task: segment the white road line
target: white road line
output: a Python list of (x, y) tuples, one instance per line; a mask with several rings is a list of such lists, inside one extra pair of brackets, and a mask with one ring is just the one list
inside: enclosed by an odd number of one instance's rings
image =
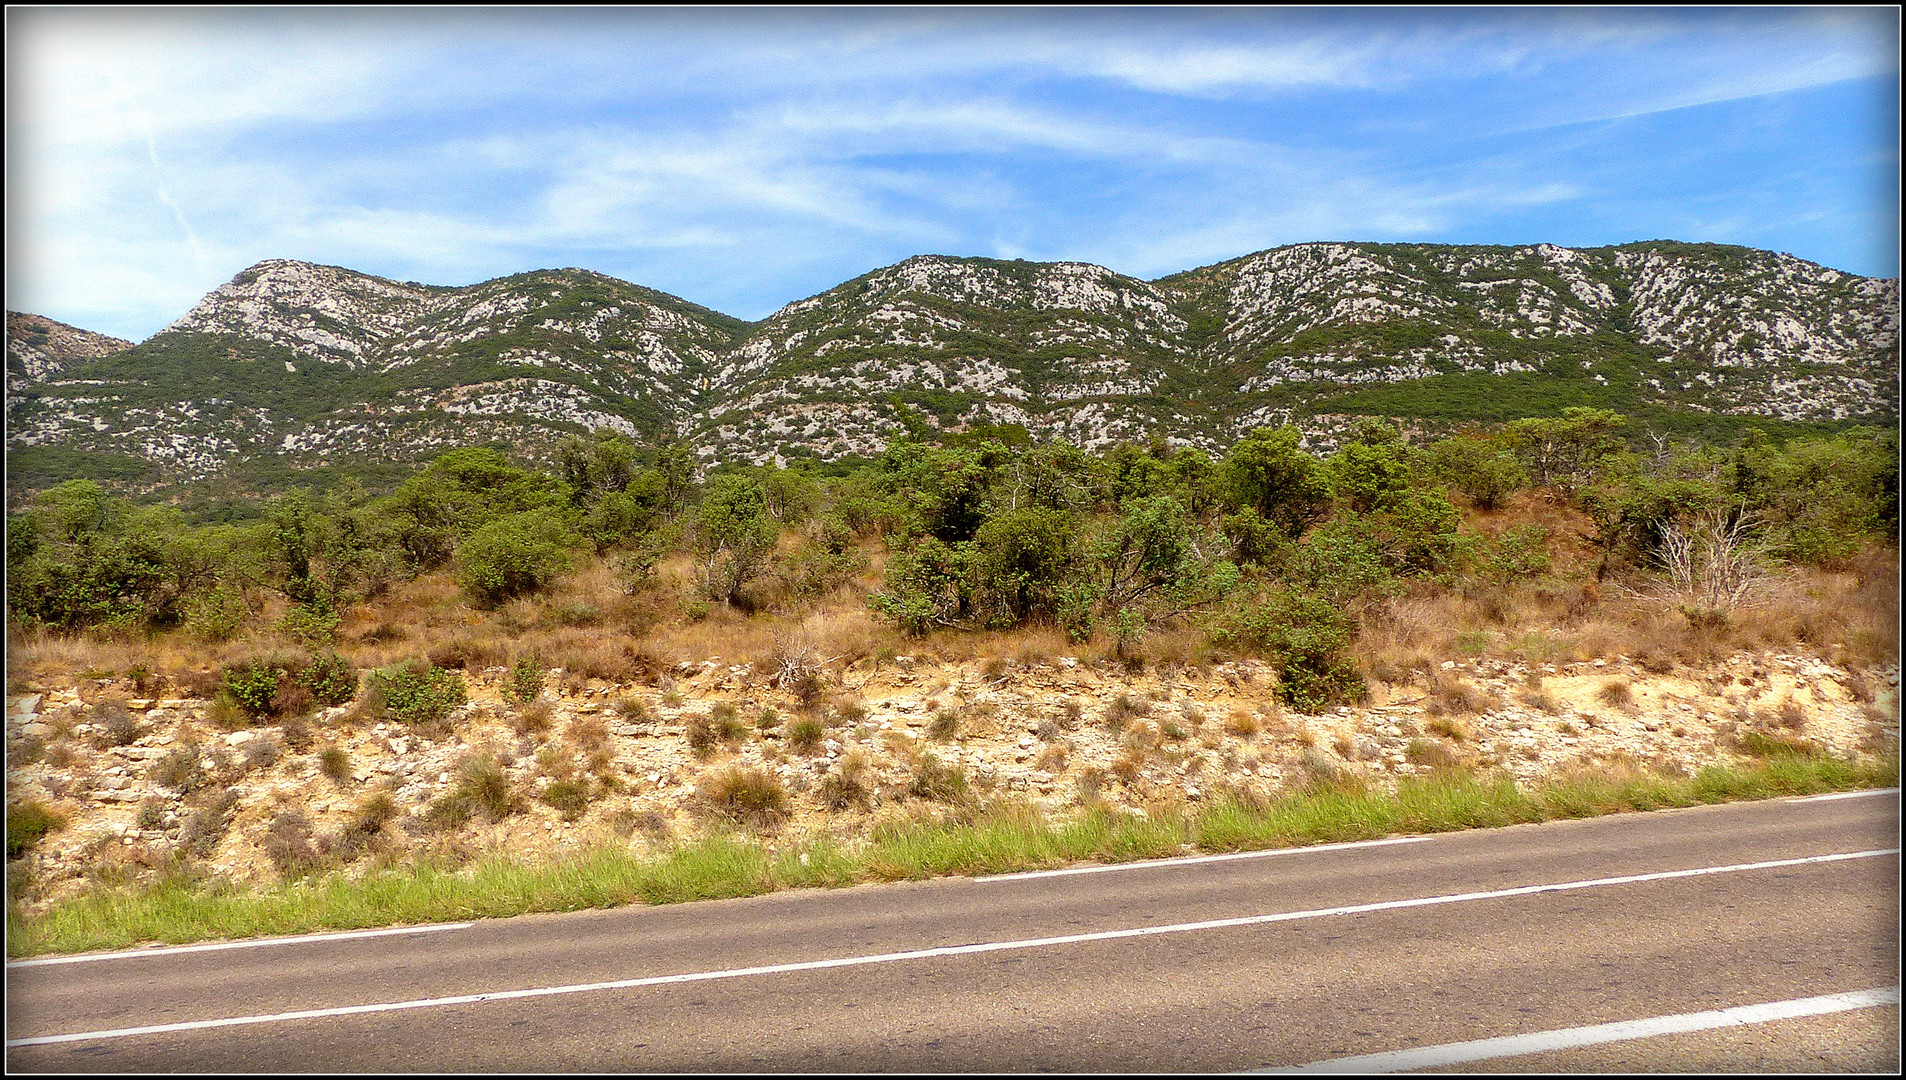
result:
[(1732, 1026), (1761, 1023), (1901, 1003), (1901, 986), (1890, 987), (1686, 1014), (1673, 1015), (1434, 1046), (1321, 1061), (1298, 1066), (1253, 1070), (1251, 1074), (1384, 1073), (1458, 1065), (1483, 1060)]
[(977, 882), (986, 882), (1087, 874), (1229, 861), (1421, 842), (1432, 838), (1426, 836), (1406, 837), (1223, 854), (1137, 861), (1113, 864), (984, 876), (971, 879)]
[(1898, 795), (1901, 789), (1897, 787), (1875, 789), (1837, 793), (1798, 798), (1794, 800), (1798, 802), (1827, 801), (1874, 796), (1883, 795)]
[(397, 935), (415, 934), (469, 928), (473, 923), (441, 924), (260, 939), (185, 946), (9, 961), (6, 968), (19, 968), (162, 956), (189, 953)]
[(1897, 855), (1901, 849), (1893, 848), (1595, 879), (1272, 914), (1010, 941), (977, 943), (908, 951), (591, 983), (217, 1019), (7, 1040), (6, 1047), (41, 1045), (298, 1020), (552, 996), (936, 958), (1286, 922), (1331, 916), (1411, 908), (1578, 889)]

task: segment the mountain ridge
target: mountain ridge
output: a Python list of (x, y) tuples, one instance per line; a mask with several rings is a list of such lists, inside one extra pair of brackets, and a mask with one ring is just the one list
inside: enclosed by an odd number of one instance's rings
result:
[(159, 332), (135, 345), (93, 334), (64, 359), (30, 343), (24, 316), (9, 312), (8, 448), (41, 456), (110, 454), (149, 463), (153, 483), (196, 479), (267, 458), (292, 467), (331, 459), (415, 457), (449, 445), (498, 439), (542, 458), (568, 435), (602, 427), (636, 436), (689, 438), (707, 461), (870, 454), (918, 414), (949, 430), (1004, 424), (1090, 446), (1160, 434), (1177, 444), (1216, 447), (1255, 425), (1292, 422), (1327, 442), (1335, 413), (1383, 412), (1437, 422), (1486, 419), (1527, 395), (1695, 415), (1808, 422), (1887, 421), (1897, 416), (1898, 280), (1859, 277), (1777, 253), (1733, 246), (1644, 241), (1596, 248), (1320, 242), (1282, 246), (1146, 281), (1095, 264), (920, 255), (863, 274), (749, 323), (663, 292), (581, 268), (534, 270), (464, 286), (431, 286), (296, 260), (270, 259), (246, 268)]

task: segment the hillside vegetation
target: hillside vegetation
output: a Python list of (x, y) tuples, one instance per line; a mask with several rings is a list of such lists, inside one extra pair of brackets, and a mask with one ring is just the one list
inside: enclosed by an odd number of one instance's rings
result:
[(90, 478), (127, 492), (261, 494), (326, 480), (323, 469), (419, 465), (449, 448), (497, 441), (554, 468), (564, 439), (604, 428), (641, 440), (685, 440), (703, 465), (871, 458), (897, 437), (988, 431), (1096, 451), (1152, 437), (1218, 454), (1256, 427), (1295, 425), (1311, 445), (1334, 449), (1362, 416), (1392, 416), (1424, 435), (1587, 407), (1619, 411), (1659, 430), (1731, 444), (1751, 425), (1781, 437), (1895, 423), (1898, 412), (1898, 282), (1857, 277), (1772, 252), (1718, 245), (1650, 242), (1598, 248), (1312, 243), (1279, 248), (1148, 282), (1095, 265), (921, 255), (868, 273), (749, 324), (651, 289), (580, 269), (540, 270), (456, 288), (396, 282), (335, 267), (272, 259), (244, 271), (153, 338), (132, 346), (27, 316), (9, 316), (9, 504), (65, 479)]
[[(133, 504), (84, 479), (56, 485), (8, 520), (10, 893), (16, 919), (51, 918), (115, 890), (299, 881), (404, 868), (436, 874), (504, 851), (557, 857), (578, 843), (639, 851), (737, 831), (781, 843), (875, 844), (833, 883), (881, 875), (906, 831), (1097, 820), (1092, 858), (1161, 851), (1216, 829), (1270, 829), (1271, 800), (1349, 791), (1423, 798), (1412, 777), (1483, 784), (1478, 821), (1539, 819), (1587, 796), (1517, 794), (1513, 784), (1617, 784), (1608, 806), (1661, 805), (1718, 794), (1886, 781), (1897, 755), (1897, 436), (1874, 429), (1713, 447), (1645, 436), (1618, 413), (1573, 408), (1413, 444), (1383, 420), (1361, 421), (1328, 456), (1307, 452), (1295, 428), (1258, 428), (1220, 452), (1120, 443), (1095, 454), (1067, 443), (966, 435), (898, 439), (862, 465), (725, 466), (701, 473), (689, 448), (605, 432), (564, 444), (547, 472), (489, 446), (449, 449), (375, 498), (351, 483), (275, 495), (246, 521), (193, 525), (176, 507)], [(1724, 778), (1745, 760), (1788, 780)]]

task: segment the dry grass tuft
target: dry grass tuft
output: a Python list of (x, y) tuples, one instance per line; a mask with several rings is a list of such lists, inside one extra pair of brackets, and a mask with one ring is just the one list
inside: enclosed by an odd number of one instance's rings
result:
[(1624, 678), (1615, 677), (1605, 680), (1596, 692), (1596, 698), (1606, 706), (1632, 712), (1635, 707), (1635, 700), (1631, 684)]
[(1404, 751), (1406, 760), (1415, 765), (1432, 768), (1452, 768), (1460, 765), (1461, 759), (1448, 745), (1437, 741), (1418, 738), (1408, 740)]
[(954, 737), (961, 725), (961, 717), (957, 710), (948, 707), (936, 710), (928, 726), (928, 737), (938, 741), (947, 741)]
[(817, 789), (816, 796), (821, 804), (828, 809), (837, 812), (853, 809), (866, 809), (871, 805), (872, 791), (867, 778), (870, 769), (865, 756), (858, 752), (850, 752), (842, 757), (837, 766), (824, 777)]
[(1552, 715), (1561, 712), (1564, 706), (1556, 696), (1538, 683), (1537, 685), (1525, 688), (1518, 693), (1517, 698), (1520, 703), (1535, 710)]
[(731, 767), (709, 774), (697, 788), (697, 797), (712, 814), (735, 824), (762, 830), (770, 830), (779, 826), (788, 816), (791, 796), (775, 775), (759, 768)]
[(1105, 708), (1102, 719), (1103, 726), (1108, 730), (1115, 732), (1122, 731), (1136, 719), (1149, 715), (1152, 707), (1148, 701), (1141, 697), (1136, 697), (1120, 692)]
[(1425, 711), (1433, 717), (1448, 716), (1465, 717), (1484, 711), (1495, 704), (1491, 696), (1464, 680), (1452, 677), (1438, 677), (1431, 685), (1425, 703)]
[(510, 726), (519, 736), (539, 734), (548, 731), (552, 726), (554, 714), (554, 706), (547, 700), (533, 700), (514, 709), (510, 715)]
[(1772, 719), (1775, 726), (1788, 730), (1797, 732), (1804, 728), (1808, 718), (1805, 711), (1794, 699), (1791, 692), (1783, 697), (1776, 707)]

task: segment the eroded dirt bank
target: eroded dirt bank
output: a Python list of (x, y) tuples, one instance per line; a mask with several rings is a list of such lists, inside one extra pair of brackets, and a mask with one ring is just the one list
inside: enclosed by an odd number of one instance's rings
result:
[[(237, 881), (275, 881), (288, 865), (379, 866), (421, 855), (462, 858), (498, 851), (535, 856), (590, 842), (654, 845), (710, 827), (712, 782), (738, 768), (768, 776), (789, 795), (785, 812), (753, 823), (778, 836), (827, 831), (853, 840), (884, 817), (934, 811), (966, 792), (1016, 795), (1057, 813), (1095, 798), (1137, 814), (1174, 802), (1208, 800), (1239, 784), (1267, 792), (1323, 774), (1353, 770), (1378, 783), (1457, 763), (1502, 769), (1526, 781), (1584, 768), (1641, 767), (1681, 773), (1748, 756), (1780, 742), (1803, 743), (1840, 757), (1897, 753), (1898, 668), (1847, 669), (1796, 653), (1742, 654), (1711, 667), (1650, 670), (1624, 659), (1547, 666), (1491, 661), (1447, 662), (1432, 676), (1404, 686), (1376, 683), (1363, 706), (1299, 715), (1275, 703), (1269, 667), (1254, 660), (1133, 672), (1063, 657), (1029, 667), (1003, 660), (942, 664), (898, 660), (828, 671), (805, 706), (768, 674), (715, 657), (634, 686), (552, 675), (537, 703), (512, 703), (504, 668), (467, 673), (469, 702), (435, 728), (371, 722), (348, 706), (325, 710), (306, 723), (224, 730), (206, 699), (135, 697), (122, 680), (43, 682), (7, 700), (8, 802), (38, 798), (65, 820), (18, 863), (34, 884), (22, 898), (29, 911), (100, 881), (129, 880), (187, 852)], [(469, 790), (470, 761), (494, 762), (490, 807), (510, 812), (442, 813), (445, 794)]]

